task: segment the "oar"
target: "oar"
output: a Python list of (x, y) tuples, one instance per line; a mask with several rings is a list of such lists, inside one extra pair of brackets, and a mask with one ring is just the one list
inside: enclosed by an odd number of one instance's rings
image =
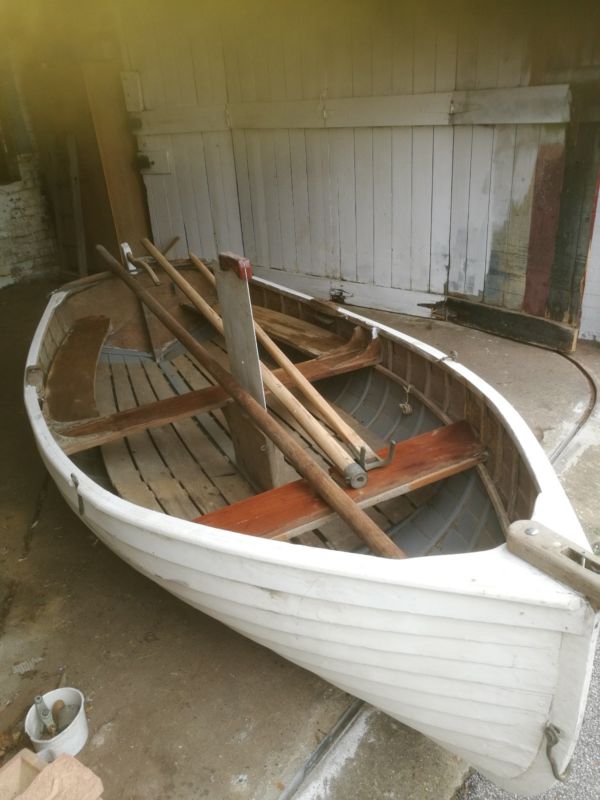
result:
[[(346, 451), (341, 445), (283, 384), (265, 365), (261, 363), (261, 368), (264, 385), (277, 398), (330, 459), (336, 468), (352, 488), (362, 488), (367, 482), (367, 473)], [(169, 261), (149, 240), (144, 238), (141, 243), (185, 294), (195, 307), (213, 326), (219, 334), (224, 335), (224, 327), (220, 316), (177, 270), (173, 266)]]
[(111, 254), (99, 244), (96, 249), (112, 270), (158, 318), (193, 356), (208, 370), (223, 388), (247, 413), (256, 426), (276, 444), (302, 477), (308, 481), (316, 492), (376, 554), (393, 558), (403, 558), (407, 555), (348, 497), (346, 493), (304, 450), (285, 429), (262, 408), (205, 349), (154, 297), (144, 290)]
[[(366, 462), (380, 462), (379, 456), (372, 449), (357, 433), (335, 410), (306, 378), (269, 335), (255, 320), (254, 325), (258, 341), (273, 359), (291, 378), (296, 386), (327, 423), (343, 440), (347, 442), (358, 456), (362, 456)], [(216, 280), (212, 272), (194, 253), (190, 252), (189, 257), (192, 262), (211, 285), (216, 287)]]

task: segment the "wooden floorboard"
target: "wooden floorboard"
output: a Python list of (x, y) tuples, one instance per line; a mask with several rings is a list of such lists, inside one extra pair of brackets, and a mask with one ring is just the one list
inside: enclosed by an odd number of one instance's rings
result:
[[(232, 503), (248, 497), (253, 493), (247, 482), (239, 475), (230, 460), (218, 449), (212, 444), (200, 426), (206, 422), (207, 413), (199, 418), (181, 420), (172, 424), (185, 445), (227, 503)], [(174, 390), (159, 366), (152, 362), (144, 362), (144, 368), (159, 399), (166, 399)]]
[[(187, 493), (173, 476), (162, 459), (149, 433), (141, 432), (126, 438), (134, 462), (143, 479), (154, 494), (160, 504), (168, 514), (188, 520), (196, 507)], [(111, 369), (118, 410), (134, 407), (137, 403), (130, 383), (127, 365), (124, 361), (111, 363)]]
[[(226, 505), (226, 500), (215, 491), (215, 486), (201, 468), (197, 461), (193, 458), (176, 431), (171, 425), (153, 429), (149, 434), (162, 459), (174, 478), (181, 486), (195, 505), (206, 513), (210, 510), (215, 510)], [(135, 396), (138, 404), (145, 404), (155, 400), (156, 396), (143, 365), (139, 362), (126, 365)]]
[[(118, 494), (133, 503), (140, 506), (158, 511), (163, 511), (154, 494), (143, 480), (133, 461), (126, 441), (120, 440), (104, 445), (101, 450), (106, 469), (112, 484)], [(113, 393), (109, 364), (98, 364), (96, 390), (96, 401), (100, 412), (104, 414), (112, 413), (117, 409)]]
[[(177, 390), (176, 376), (179, 375), (180, 383), (193, 390), (205, 389), (213, 385), (188, 355), (180, 355), (174, 359), (169, 366), (165, 365), (165, 372)], [(226, 457), (233, 461), (234, 457), (233, 447), (227, 431), (227, 424), (222, 409), (216, 409), (204, 417), (202, 424), (207, 434)]]

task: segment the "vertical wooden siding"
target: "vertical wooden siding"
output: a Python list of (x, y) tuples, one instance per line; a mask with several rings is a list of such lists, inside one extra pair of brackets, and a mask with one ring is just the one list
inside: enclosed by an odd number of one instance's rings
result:
[(593, 231), (588, 254), (585, 287), (582, 304), (581, 326), (580, 333), (582, 338), (600, 340), (600, 205), (599, 201), (600, 185), (600, 170), (597, 175), (592, 217), (592, 227)]
[[(356, 301), (397, 308), (401, 297), (417, 312), (416, 302), (447, 291), (520, 311), (524, 305), (530, 256), (530, 228), (536, 205), (536, 175), (546, 175), (538, 162), (565, 147), (565, 125), (508, 124), (444, 126), (256, 129), (188, 132), (139, 137), (142, 150), (169, 152), (170, 172), (145, 175), (155, 236), (159, 242), (180, 234), (179, 256), (190, 247), (213, 259), (218, 249), (242, 250), (257, 266), (304, 277), (306, 286), (348, 285)], [(155, 0), (128, 0), (123, 9), (130, 65), (140, 73), (145, 109), (160, 110), (168, 125), (170, 111), (229, 103), (313, 101), (317, 110), (324, 99), (523, 86), (530, 82), (528, 22), (510, 6), (497, 4), (477, 9), (455, 2), (443, 6), (385, 0), (336, 4), (290, 2), (163, 4)], [(550, 265), (534, 260), (537, 272), (549, 273)]]

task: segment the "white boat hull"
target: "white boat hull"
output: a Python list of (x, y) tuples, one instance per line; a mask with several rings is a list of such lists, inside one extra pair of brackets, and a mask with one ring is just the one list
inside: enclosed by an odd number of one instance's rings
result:
[[(56, 443), (41, 412), (35, 386), (25, 386), (25, 401), (40, 454), (65, 500), (102, 541), (129, 564), (184, 601), (430, 737), (512, 792), (527, 794), (542, 792), (556, 781), (546, 753), (545, 729), (550, 722), (560, 730), (560, 740), (552, 750), (556, 770), (561, 773), (570, 761), (583, 716), (597, 633), (597, 616), (584, 598), (510, 554), (504, 545), (490, 551), (395, 561), (364, 555), (322, 550), (216, 530), (134, 505), (101, 488), (73, 464)], [(457, 363), (455, 369), (492, 403), (518, 438), (541, 487), (533, 518), (582, 545), (586, 540), (566, 496), (538, 443), (514, 409), (490, 387)], [(45, 327), (63, 296), (55, 295), (41, 322), (29, 353), (28, 366), (36, 365)], [(431, 353), (431, 349), (386, 328), (385, 333)]]

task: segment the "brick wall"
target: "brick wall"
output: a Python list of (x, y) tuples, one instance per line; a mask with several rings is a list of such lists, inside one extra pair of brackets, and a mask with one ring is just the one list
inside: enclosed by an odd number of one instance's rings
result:
[(18, 165), (21, 179), (12, 183), (0, 185), (0, 288), (17, 281), (47, 274), (57, 268), (57, 245), (49, 205), (41, 187), (38, 156), (33, 153), (17, 155)]

